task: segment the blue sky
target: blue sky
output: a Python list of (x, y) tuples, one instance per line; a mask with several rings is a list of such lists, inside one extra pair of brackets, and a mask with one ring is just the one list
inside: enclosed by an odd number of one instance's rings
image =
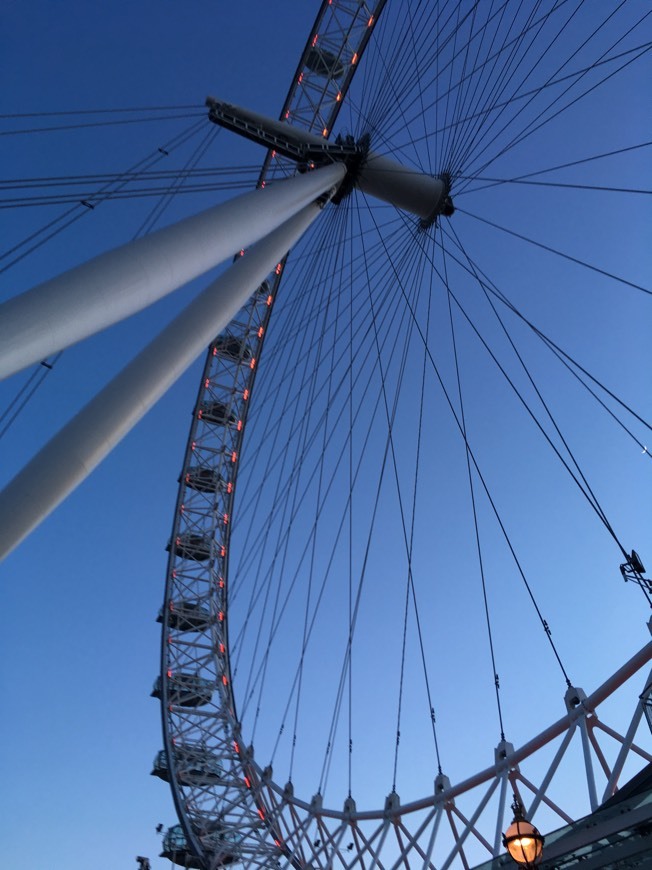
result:
[[(159, 628), (154, 620), (161, 602), (176, 486), (199, 373), (195, 365), (89, 479), (2, 564), (3, 650), (2, 685), (6, 708), (0, 731), (3, 754), (3, 853), (9, 866), (56, 869), (133, 867), (135, 854), (149, 855), (159, 869), (157, 824), (175, 822), (168, 787), (147, 774), (161, 742), (159, 705), (148, 696), (159, 665)], [(0, 137), (3, 174), (9, 178), (122, 171), (200, 117), (207, 93), (277, 116), (317, 9), (309, 3), (174, 3), (37, 3), (6, 2), (2, 11), (3, 114), (143, 106), (196, 106), (167, 122)], [(488, 478), (571, 676), (589, 692), (647, 640), (643, 597), (620, 581), (618, 551), (537, 438), (512, 395), (460, 319), (458, 324), (470, 439)], [(454, 780), (490, 763), (498, 735), (477, 580), (463, 449), (430, 372), (423, 506), (417, 525), (419, 579), (446, 771)], [(649, 297), (457, 214), (453, 224), (472, 256), (533, 321), (649, 420)], [(511, 185), (458, 197), (459, 206), (637, 283), (649, 284), (649, 213), (643, 196)], [(649, 457), (607, 420), (514, 319), (510, 324), (619, 535), (646, 560), (650, 526)], [(492, 600), (509, 738), (518, 745), (562, 713), (563, 688), (484, 501), (479, 512)], [(196, 289), (192, 286), (66, 353), (2, 442), (3, 483), (182, 307)], [(380, 805), (390, 787), (402, 590), (395, 582), (394, 563), (381, 549), (370, 570), (374, 583), (360, 631), (371, 653), (358, 655), (356, 724), (359, 749), (356, 777), (358, 804)], [(594, 99), (582, 103), (490, 169), (500, 178), (650, 140), (642, 103), (651, 67), (645, 58)], [(152, 204), (146, 199), (103, 206), (0, 276), (2, 300), (135, 234)], [(638, 152), (556, 173), (559, 182), (649, 188), (649, 166)], [(422, 792), (433, 768), (431, 747), (423, 744), (422, 715), (415, 713), (399, 778), (401, 796)], [(329, 691), (306, 695), (300, 757), (321, 756)], [(3, 251), (57, 214), (64, 206), (1, 211)], [(445, 297), (433, 294), (432, 343), (450, 387), (455, 385)], [(221, 134), (207, 165), (257, 165), (260, 150)], [(398, 412), (407, 456), (414, 452), (414, 421), (421, 394), (414, 378), (402, 392)], [(317, 631), (326, 651), (346, 629), (336, 598)], [(373, 539), (392, 543), (400, 536), (390, 494)], [(179, 197), (163, 218), (164, 223), (211, 204), (207, 195)], [(290, 642), (277, 651), (279, 707), (295, 653)], [(260, 737), (261, 755), (271, 746), (281, 716), (273, 699), (267, 708), (268, 732)], [(330, 657), (318, 654), (309, 679), (318, 690), (332, 672)], [(2, 119), (2, 131), (50, 125), (47, 117)], [(284, 364), (306, 336), (283, 348), (281, 325), (269, 347)], [(416, 671), (407, 680), (408, 703), (423, 709), (423, 694)], [(3, 409), (30, 374), (25, 372), (0, 387)], [(408, 162), (416, 156), (399, 126), (389, 139)], [(525, 663), (525, 680), (540, 682), (541, 700), (518, 698)], [(448, 260), (452, 287), (474, 298), (459, 269)], [(368, 509), (375, 481), (370, 470), (358, 517)], [(419, 372), (421, 347), (412, 335), (411, 372)], [(335, 773), (332, 801), (339, 807), (346, 788)], [(488, 333), (501, 354), (508, 353), (494, 323)], [(387, 683), (387, 707), (369, 688)], [(359, 404), (371, 403), (377, 368)], [(645, 6), (634, 1), (625, 13), (637, 20)], [(303, 279), (298, 266), (289, 269), (288, 286)], [(314, 790), (314, 772), (306, 767), (305, 788)], [(288, 625), (296, 628), (299, 609), (287, 611)], [(354, 129), (355, 116), (344, 113), (341, 125)], [(273, 370), (259, 385), (274, 390)]]

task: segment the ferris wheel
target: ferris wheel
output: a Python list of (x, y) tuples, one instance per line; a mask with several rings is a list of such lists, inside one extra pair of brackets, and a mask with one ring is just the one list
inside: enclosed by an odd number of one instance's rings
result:
[[(635, 602), (643, 624), (651, 592), (643, 564), (645, 543), (629, 536), (645, 527), (649, 431), (644, 357), (650, 296), (641, 259), (645, 223), (640, 165), (646, 139), (636, 106), (650, 50), (650, 13), (634, 2), (597, 10), (579, 2), (423, 4), (330, 0), (321, 4), (278, 121), (211, 96), (205, 123), (251, 138), (267, 149), (257, 187), (223, 247), (246, 286), (233, 300), (219, 335), (202, 311), (180, 337), (180, 356), (203, 318), (211, 341), (196, 398), (173, 521), (162, 622), (161, 672), (151, 693), (162, 701), (163, 743), (152, 772), (170, 784), (179, 820), (164, 837), (163, 854), (182, 867), (467, 867), (500, 858), (512, 800), (545, 833), (593, 812), (652, 756), (645, 720), (650, 707), (652, 643), (608, 636), (609, 607), (624, 596)], [(171, 345), (144, 366), (159, 373)], [(181, 252), (185, 277), (202, 270)], [(589, 687), (581, 675), (594, 667), (603, 677)], [(69, 433), (43, 463), (68, 451)], [(153, 254), (174, 244), (169, 233)], [(241, 224), (255, 224), (243, 243)]]
[[(590, 810), (600, 803), (591, 758), (599, 759), (611, 795), (628, 751), (650, 758), (629, 736), (609, 767), (596, 740), (597, 704), (625, 679), (622, 672), (590, 699), (572, 685), (533, 595), (532, 602), (566, 683), (566, 714), (517, 751), (505, 736), (497, 665), (492, 667), (500, 724), (493, 765), (453, 785), (439, 758), (432, 673), (427, 664), (424, 615), (414, 577), (430, 575), (429, 556), (418, 557), (415, 535), (430, 536), (417, 513), (438, 510), (416, 472), (430, 465), (439, 425), (427, 420), (438, 381), (466, 452), (479, 559), (483, 555), (475, 500), (483, 490), (502, 526), (478, 457), (482, 428), (467, 436), (459, 334), (469, 327), (529, 413), (533, 408), (502, 365), (479, 323), (462, 302), (447, 271), (463, 270), (492, 312), (567, 450), (566, 471), (583, 475), (562, 435), (502, 316), (521, 313), (484, 272), (457, 233), (450, 193), (461, 188), (461, 208), (475, 189), (499, 186), (493, 166), (504, 152), (508, 176), (536, 185), (542, 177), (513, 167), (511, 151), (598, 82), (584, 80), (600, 66), (596, 57), (576, 65), (581, 41), (560, 58), (556, 42), (565, 40), (570, 18), (555, 7), (503, 20), (504, 11), (457, 3), (453, 12), (433, 8), (424, 22), (409, 18), (402, 31), (383, 3), (324, 3), (308, 39), (280, 119), (327, 139), (337, 129), (341, 106), (354, 105), (335, 144), (353, 146), (352, 163), (372, 148), (401, 158), (413, 172), (436, 173), (444, 188), (412, 219), (373, 206), (360, 175), (348, 174), (358, 193), (347, 217), (335, 210), (287, 262), (283, 259), (208, 352), (184, 465), (172, 539), (163, 636), (162, 679), (154, 690), (163, 700), (165, 748), (155, 762), (155, 772), (171, 782), (182, 825), (169, 830), (164, 854), (211, 867), (239, 861), (245, 866), (461, 866), (499, 854), (510, 792), (533, 814), (544, 809), (559, 827), (575, 816), (546, 793), (575, 733), (583, 743)], [(321, 163), (318, 145), (298, 158), (282, 140), (282, 127), (219, 101), (208, 100), (211, 120), (270, 146), (260, 184)], [(392, 786), (374, 811), (359, 809), (352, 770), (358, 742), (370, 741), (370, 753), (357, 751), (365, 791), (377, 762), (376, 731), (385, 731), (385, 756), (394, 758)], [(396, 786), (401, 742), (412, 740), (405, 767), (426, 762), (426, 798), (402, 800)], [(422, 671), (422, 728), (412, 728), (401, 709), (412, 666)], [(556, 748), (538, 782), (526, 779), (526, 759), (554, 743)], [(354, 643), (365, 582), (372, 603), (361, 653)], [(348, 92), (359, 63), (371, 67), (364, 88), (370, 107)], [(341, 805), (326, 809), (324, 793), (329, 774), (340, 782)], [(267, 383), (253, 388), (267, 332), (269, 358)], [(442, 575), (465, 576), (469, 544)], [(308, 783), (317, 732), (323, 746), (308, 793), (298, 787)], [(379, 668), (352, 664), (357, 655), (394, 658)], [(496, 630), (481, 569), (489, 645)], [(442, 344), (455, 362), (456, 376), (442, 374)], [(623, 36), (612, 33), (599, 58), (605, 61)], [(289, 307), (269, 324), (277, 296)], [(625, 570), (633, 577), (641, 566), (624, 553)], [(639, 723), (645, 704), (634, 694), (634, 721)], [(558, 450), (535, 412), (534, 418), (555, 454)], [(408, 628), (412, 631), (413, 662), (406, 653)], [(239, 531), (242, 538), (237, 558), (230, 553)], [(241, 453), (249, 468), (238, 478)], [(371, 675), (376, 691), (359, 684)], [(373, 712), (365, 721), (355, 703)], [(649, 660), (648, 645), (635, 666)], [(426, 107), (437, 114), (432, 129)], [(267, 389), (257, 408), (254, 394)]]

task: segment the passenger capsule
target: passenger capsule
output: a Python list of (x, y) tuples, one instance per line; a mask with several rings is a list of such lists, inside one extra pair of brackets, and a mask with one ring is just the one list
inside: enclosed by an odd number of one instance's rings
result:
[[(207, 627), (211, 621), (211, 614), (209, 608), (197, 601), (185, 600), (181, 599), (176, 601), (171, 601), (168, 608), (168, 626), (174, 630), (183, 631), (201, 630)], [(157, 622), (163, 623), (165, 615), (165, 608), (162, 607), (157, 617)]]
[[(209, 559), (211, 555), (211, 539), (209, 535), (204, 535), (185, 532), (175, 539), (173, 547), (174, 553), (179, 557), (196, 561), (205, 561)], [(216, 552), (219, 553), (221, 548), (220, 544), (216, 542)], [(167, 550), (171, 549), (169, 544)]]
[(306, 59), (305, 64), (310, 70), (323, 77), (328, 78), (341, 78), (344, 72), (344, 65), (335, 54), (317, 46), (313, 46), (309, 51)]
[(204, 492), (214, 492), (226, 488), (226, 483), (216, 470), (210, 467), (192, 466), (188, 468), (185, 477), (185, 481), (187, 486), (197, 491)]
[(235, 413), (229, 410), (227, 405), (219, 400), (213, 401), (200, 403), (199, 416), (205, 422), (218, 425), (231, 425), (237, 423), (237, 417)]
[(215, 348), (219, 356), (235, 361), (249, 361), (252, 355), (251, 350), (246, 342), (242, 339), (232, 335), (225, 335), (219, 337), (215, 343)]
[[(174, 750), (174, 758), (177, 777), (183, 783), (199, 785), (208, 785), (224, 780), (224, 772), (213, 753), (198, 745), (176, 743)], [(156, 756), (151, 774), (169, 782), (170, 776), (167, 754), (165, 750), (161, 750)]]
[[(197, 675), (180, 672), (168, 677), (168, 699), (171, 704), (187, 707), (195, 707), (204, 705), (210, 702), (213, 694), (213, 684), (208, 680)], [(162, 680), (160, 676), (155, 681), (151, 696), (160, 699), (162, 698)]]

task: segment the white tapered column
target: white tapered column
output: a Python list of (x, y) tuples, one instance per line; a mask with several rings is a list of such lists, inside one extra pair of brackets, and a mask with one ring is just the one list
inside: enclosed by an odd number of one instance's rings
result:
[(441, 178), (430, 176), (408, 167), (404, 166), (392, 159), (379, 154), (369, 153), (356, 179), (356, 186), (365, 193), (418, 216), (423, 220), (430, 220), (440, 209), (447, 192), (446, 185)]
[(144, 308), (265, 236), (323, 193), (341, 182), (346, 170), (340, 163), (278, 182), (268, 188), (253, 191), (95, 258), (0, 305), (0, 380)]
[(263, 280), (274, 268), (319, 213), (320, 206), (312, 203), (252, 248), (206, 289), (155, 339), (43, 448), (0, 494), (0, 560), (23, 539), (90, 473), (229, 322)]

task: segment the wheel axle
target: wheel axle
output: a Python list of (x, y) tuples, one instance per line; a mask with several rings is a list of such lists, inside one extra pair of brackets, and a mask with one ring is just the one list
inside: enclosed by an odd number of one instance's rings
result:
[(405, 166), (390, 158), (370, 151), (370, 138), (367, 133), (357, 141), (351, 136), (338, 136), (334, 143), (302, 129), (231, 104), (208, 97), (206, 101), (211, 121), (294, 161), (305, 170), (335, 162), (343, 162), (347, 168), (347, 174), (332, 199), (337, 205), (356, 188), (368, 195), (393, 205), (418, 217), (422, 228), (431, 227), (440, 215), (451, 216), (455, 209), (450, 195), (451, 178), (448, 173), (432, 176)]

